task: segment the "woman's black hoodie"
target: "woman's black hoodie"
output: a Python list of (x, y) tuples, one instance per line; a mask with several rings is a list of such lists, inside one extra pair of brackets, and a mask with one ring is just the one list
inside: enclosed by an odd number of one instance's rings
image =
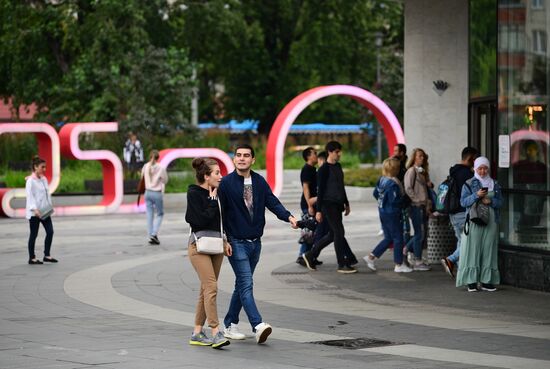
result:
[(220, 232), (220, 212), (218, 206), (218, 200), (209, 198), (209, 191), (197, 185), (192, 184), (188, 187), (187, 196), (187, 208), (185, 216), (185, 220), (191, 225), (192, 232), (207, 230)]

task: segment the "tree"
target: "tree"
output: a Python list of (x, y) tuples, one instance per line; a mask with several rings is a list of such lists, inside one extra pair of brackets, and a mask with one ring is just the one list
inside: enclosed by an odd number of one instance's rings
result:
[(123, 129), (145, 129), (154, 133), (166, 133), (176, 129), (187, 128), (189, 124), (189, 105), (192, 83), (192, 66), (184, 48), (174, 46), (174, 24), (170, 20), (170, 13), (175, 10), (164, 0), (90, 1), (82, 0), (38, 1), (0, 0), (0, 42), (3, 46), (0, 50), (0, 97), (12, 97), (15, 105), (35, 103), (40, 107), (40, 118), (50, 122), (67, 121), (97, 121), (116, 120), (122, 123)]
[[(191, 59), (200, 63), (202, 117), (217, 119), (217, 109), (221, 104), (225, 115), (237, 118), (254, 118), (260, 120), (260, 132), (267, 133), (277, 114), (297, 94), (312, 87), (329, 84), (351, 84), (360, 86), (381, 94), (402, 116), (402, 69), (403, 27), (402, 6), (396, 2), (367, 0), (282, 0), (263, 2), (248, 0), (213, 0), (201, 2), (181, 1), (185, 6), (182, 36), (180, 40), (190, 51)], [(366, 112), (355, 103), (344, 98), (332, 97), (313, 105), (302, 114), (302, 121), (321, 120), (339, 122), (362, 121)], [(387, 74), (383, 74), (383, 84), (375, 87), (376, 61), (375, 32), (383, 32), (385, 43), (381, 52)], [(219, 87), (225, 87), (221, 96)]]

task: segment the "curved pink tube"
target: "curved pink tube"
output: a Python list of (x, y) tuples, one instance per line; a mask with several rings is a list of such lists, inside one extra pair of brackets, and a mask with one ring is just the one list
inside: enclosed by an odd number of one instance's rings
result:
[(103, 191), (104, 195), (102, 200), (98, 205), (55, 207), (56, 214), (61, 215), (84, 215), (112, 213), (117, 211), (123, 200), (123, 171), (122, 164), (118, 156), (113, 152), (106, 150), (90, 150), (84, 151), (80, 149), (78, 140), (81, 133), (88, 132), (116, 132), (118, 129), (118, 123), (114, 122), (92, 123), (69, 123), (64, 125), (59, 133), (61, 148), (61, 153), (66, 157), (79, 160), (96, 160), (101, 163), (103, 172)]
[[(34, 133), (37, 138), (38, 144), (38, 155), (45, 160), (47, 165), (46, 174), (49, 184), (49, 190), (51, 194), (57, 189), (60, 179), (60, 142), (57, 133), (53, 127), (46, 123), (0, 123), (0, 135), (4, 133)], [(0, 188), (0, 215), (11, 217), (25, 217), (25, 209), (15, 209), (11, 207), (11, 200), (15, 198), (26, 198), (25, 188)], [(29, 159), (29, 175), (31, 172)]]
[(286, 105), (276, 119), (269, 135), (268, 140), (266, 154), (266, 163), (267, 181), (272, 189), (274, 194), (277, 196), (281, 193), (283, 184), (283, 166), (284, 146), (290, 127), (301, 112), (314, 102), (328, 96), (337, 95), (349, 96), (373, 112), (377, 120), (382, 127), (390, 150), (398, 143), (405, 143), (403, 131), (397, 118), (388, 106), (379, 98), (370, 92), (355, 86), (345, 85), (330, 85), (317, 87), (304, 92), (299, 95)]

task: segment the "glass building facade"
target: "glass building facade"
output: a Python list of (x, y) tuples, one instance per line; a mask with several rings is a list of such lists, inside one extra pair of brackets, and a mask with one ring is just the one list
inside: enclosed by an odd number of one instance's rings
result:
[(548, 32), (550, 32), (550, 10), (546, 0), (509, 0), (498, 2), (498, 30), (497, 51), (498, 89), (498, 135), (509, 136), (510, 144), (509, 156), (510, 162), (509, 168), (498, 168), (498, 180), (506, 190), (508, 200), (502, 213), (501, 228), (501, 244), (505, 245), (550, 251), (550, 223), (549, 210), (550, 180), (548, 167), (550, 160), (549, 146), (550, 120), (548, 105), (550, 97), (550, 59), (548, 51)]
[(506, 282), (524, 287), (548, 290), (550, 283), (550, 156), (550, 116), (547, 111), (550, 100), (550, 45), (548, 36), (550, 32), (550, 0), (469, 0), (469, 9), (469, 144), (477, 147), (492, 161), (492, 174), (502, 186), (505, 199), (500, 222), (500, 263), (501, 275)]

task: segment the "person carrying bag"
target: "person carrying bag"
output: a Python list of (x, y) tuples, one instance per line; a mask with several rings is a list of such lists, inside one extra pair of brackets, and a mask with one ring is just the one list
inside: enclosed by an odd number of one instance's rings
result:
[(482, 291), (496, 292), (495, 284), (499, 284), (500, 278), (498, 267), (498, 232), (499, 210), (502, 205), (502, 196), (499, 184), (491, 178), (489, 173), (490, 167), (489, 160), (485, 157), (478, 157), (474, 163), (474, 178), (467, 181), (462, 188), (461, 197), (461, 205), (465, 208), (469, 218), (466, 222), (464, 233), (461, 242), (461, 253), (459, 267), (456, 280), (456, 287), (467, 285), (468, 292), (477, 292), (479, 283)]
[[(30, 231), (28, 242), (29, 264), (34, 265), (42, 264), (45, 262), (55, 263), (59, 262), (55, 258), (51, 257), (50, 253), (54, 232), (51, 217), (54, 211), (52, 204), (51, 197), (48, 190), (48, 182), (45, 176), (46, 168), (46, 161), (37, 156), (32, 159), (32, 174), (26, 178), (26, 217), (29, 221)], [(40, 224), (42, 224), (46, 232), (43, 261), (37, 259), (35, 253), (35, 243), (38, 233)]]
[[(214, 348), (221, 348), (231, 343), (218, 328), (220, 324), (217, 311), (217, 282), (224, 256), (224, 251), (227, 256), (233, 255), (231, 245), (224, 240), (220, 203), (218, 199), (218, 188), (222, 177), (218, 164), (214, 159), (206, 158), (195, 158), (192, 163), (196, 176), (196, 183), (189, 186), (187, 194), (187, 207), (185, 218), (191, 227), (188, 243), (188, 253), (189, 259), (201, 282), (200, 292), (197, 304), (193, 332), (189, 341), (189, 345), (202, 346), (210, 346)], [(211, 338), (206, 335), (202, 328), (207, 321), (212, 333)]]

